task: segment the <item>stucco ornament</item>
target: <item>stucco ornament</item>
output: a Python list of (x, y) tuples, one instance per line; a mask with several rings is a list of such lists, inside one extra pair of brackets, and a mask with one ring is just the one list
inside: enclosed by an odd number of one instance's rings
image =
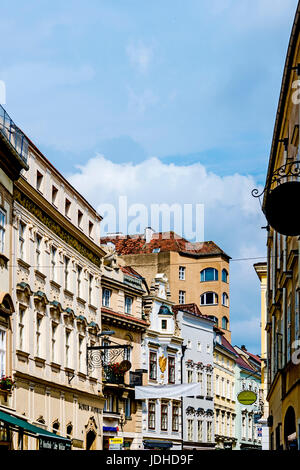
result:
[(167, 358), (162, 355), (162, 356), (159, 357), (159, 364), (161, 372), (165, 372), (166, 368), (166, 366)]

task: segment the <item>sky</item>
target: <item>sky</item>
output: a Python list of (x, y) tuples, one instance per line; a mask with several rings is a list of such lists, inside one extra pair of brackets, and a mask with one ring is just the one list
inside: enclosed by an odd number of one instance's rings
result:
[(100, 213), (105, 204), (112, 204), (118, 209), (118, 196), (127, 196), (129, 205), (142, 203), (147, 207), (155, 203), (204, 204), (204, 240), (213, 240), (232, 258), (230, 268), (230, 306), (232, 343), (245, 346), (256, 353), (260, 351), (260, 301), (259, 282), (252, 264), (264, 260), (266, 253), (266, 222), (261, 212), (259, 202), (251, 196), (251, 190), (264, 185), (285, 58), (297, 0), (185, 0), (144, 1), (136, 0), (51, 0), (15, 0), (13, 10), (7, 2), (1, 6), (0, 26), (2, 34), (0, 77), (6, 84), (6, 111), (45, 155)]

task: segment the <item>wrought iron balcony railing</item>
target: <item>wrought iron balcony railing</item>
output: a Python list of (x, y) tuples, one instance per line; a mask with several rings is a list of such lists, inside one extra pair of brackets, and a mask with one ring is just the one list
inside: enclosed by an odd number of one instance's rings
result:
[(116, 384), (124, 384), (124, 374), (116, 374), (111, 371), (104, 366), (103, 369), (103, 378), (107, 383)]
[(10, 117), (2, 106), (0, 104), (0, 132), (7, 142), (9, 142), (18, 154), (21, 159), (27, 164), (28, 156), (28, 149), (29, 145), (28, 140), (21, 130), (16, 126)]

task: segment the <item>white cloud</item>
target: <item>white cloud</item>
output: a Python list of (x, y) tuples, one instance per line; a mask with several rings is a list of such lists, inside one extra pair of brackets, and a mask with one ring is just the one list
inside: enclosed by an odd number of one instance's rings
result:
[(141, 41), (139, 41), (135, 43), (132, 42), (127, 45), (126, 50), (127, 55), (132, 65), (137, 68), (138, 72), (145, 73), (148, 71), (151, 62), (153, 58), (153, 46), (147, 46)]

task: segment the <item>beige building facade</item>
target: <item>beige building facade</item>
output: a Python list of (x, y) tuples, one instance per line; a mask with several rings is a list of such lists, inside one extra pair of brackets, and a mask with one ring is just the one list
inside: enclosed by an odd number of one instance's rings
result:
[[(89, 371), (87, 365), (87, 347), (99, 344), (98, 335), (101, 329), (100, 301), (101, 297), (101, 260), (104, 253), (99, 246), (101, 217), (34, 146), (30, 144), (28, 163), (30, 170), (19, 179), (14, 190), (14, 210), (12, 234), (13, 250), (12, 263), (14, 267), (13, 279), (15, 311), (13, 315), (13, 372), (15, 383), (12, 399), (12, 407), (30, 423), (56, 435), (70, 440), (72, 449), (102, 449), (102, 412), (104, 403), (101, 378), (98, 370)], [(39, 441), (33, 437), (26, 437), (21, 445), (27, 449), (38, 449)]]

